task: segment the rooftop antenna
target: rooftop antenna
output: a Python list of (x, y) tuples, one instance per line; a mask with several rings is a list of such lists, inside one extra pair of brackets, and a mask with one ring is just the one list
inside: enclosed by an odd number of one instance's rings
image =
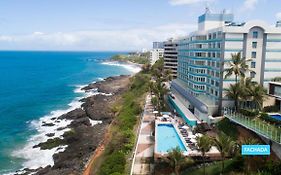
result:
[(208, 6), (207, 5), (206, 3), (205, 12), (206, 14), (211, 12), (210, 11), (210, 10)]

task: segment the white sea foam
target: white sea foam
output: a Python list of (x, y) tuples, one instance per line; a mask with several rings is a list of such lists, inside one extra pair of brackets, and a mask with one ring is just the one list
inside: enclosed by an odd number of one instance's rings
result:
[(123, 63), (122, 63), (115, 61), (111, 61), (109, 62), (103, 62), (102, 64), (113, 66), (119, 66), (124, 68), (128, 70), (134, 74), (139, 72), (141, 71), (141, 67), (135, 64)]
[[(94, 89), (87, 91), (81, 89), (87, 85), (77, 85), (73, 92), (78, 93), (83, 93), (83, 96), (75, 98), (72, 102), (68, 104), (69, 108), (64, 110), (60, 110), (52, 111), (50, 114), (43, 117), (38, 120), (35, 120), (28, 122), (32, 128), (37, 130), (38, 133), (30, 138), (28, 141), (28, 143), (21, 148), (15, 151), (11, 154), (15, 157), (22, 158), (26, 160), (23, 164), (23, 167), (26, 168), (35, 169), (41, 167), (45, 167), (49, 165), (54, 166), (53, 155), (56, 153), (63, 152), (67, 147), (67, 145), (59, 146), (55, 148), (48, 150), (40, 150), (40, 148), (32, 148), (36, 145), (40, 143), (45, 142), (49, 139), (56, 138), (56, 137), (63, 138), (63, 135), (65, 132), (70, 130), (67, 126), (71, 124), (72, 120), (59, 119), (60, 116), (69, 112), (82, 106), (83, 102), (80, 101), (80, 99), (91, 96), (99, 94), (106, 95), (112, 95), (110, 94), (101, 93), (96, 89)], [(92, 126), (102, 123), (102, 121), (97, 121), (89, 119)], [(46, 134), (50, 134), (51, 133), (55, 134), (49, 138)], [(23, 168), (21, 171), (24, 172)]]
[(92, 126), (99, 124), (103, 123), (102, 122), (102, 121), (93, 120), (89, 118), (91, 125)]

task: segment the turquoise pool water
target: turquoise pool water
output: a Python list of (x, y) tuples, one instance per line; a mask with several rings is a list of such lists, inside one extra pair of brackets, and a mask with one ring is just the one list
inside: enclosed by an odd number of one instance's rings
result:
[(281, 121), (281, 114), (272, 114), (274, 115), (270, 115), (270, 117), (275, 119)]
[(187, 151), (183, 143), (172, 124), (158, 124), (157, 127), (157, 152), (160, 153), (165, 153), (174, 148), (178, 147), (183, 151)]

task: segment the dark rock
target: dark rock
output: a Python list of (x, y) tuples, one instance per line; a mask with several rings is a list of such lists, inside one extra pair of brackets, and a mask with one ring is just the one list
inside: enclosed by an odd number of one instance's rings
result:
[(56, 134), (54, 133), (49, 133), (47, 134), (46, 135), (46, 136), (51, 137), (52, 137)]
[(46, 123), (44, 121), (42, 126), (54, 126), (56, 124), (52, 123)]

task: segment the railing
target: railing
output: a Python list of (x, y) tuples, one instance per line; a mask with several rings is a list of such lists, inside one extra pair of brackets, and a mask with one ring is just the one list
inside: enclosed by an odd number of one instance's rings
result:
[(248, 117), (236, 112), (233, 110), (229, 108), (224, 108), (224, 116), (234, 122), (238, 124), (243, 126), (248, 129), (251, 130), (256, 133), (279, 144), (281, 144), (281, 128), (263, 121), (264, 120), (262, 120), (258, 118), (254, 118)]

